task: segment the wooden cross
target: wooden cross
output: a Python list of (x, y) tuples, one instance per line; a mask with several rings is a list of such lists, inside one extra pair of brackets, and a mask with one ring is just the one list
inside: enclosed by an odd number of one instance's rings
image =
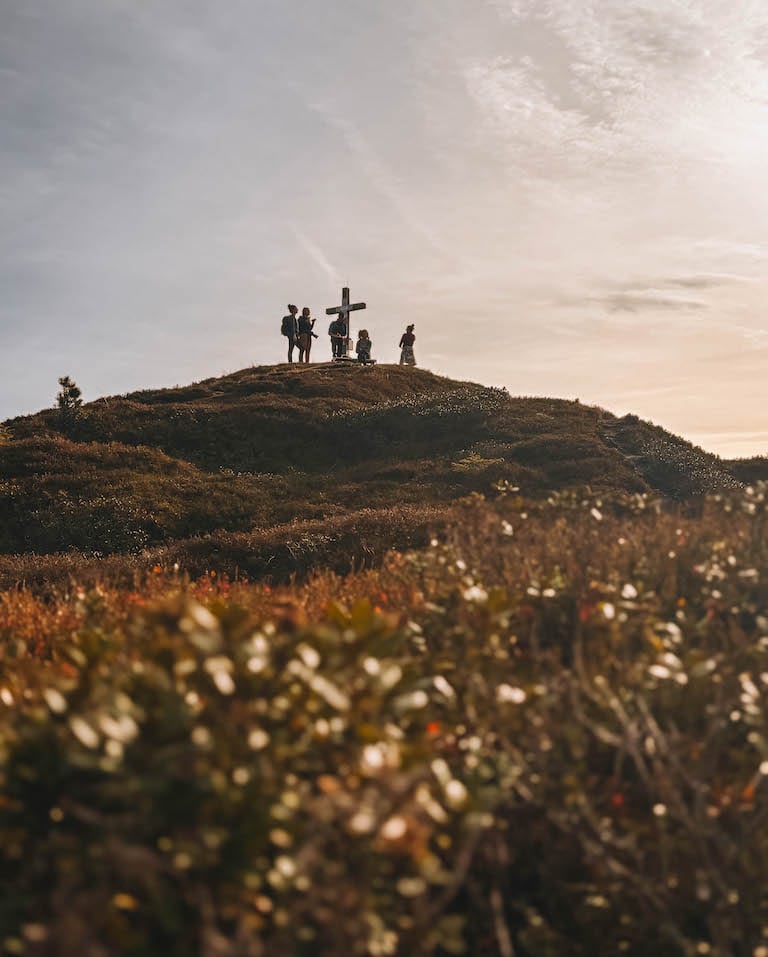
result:
[(343, 317), (346, 323), (347, 333), (345, 345), (345, 354), (349, 355), (350, 335), (350, 312), (367, 308), (365, 303), (360, 303), (350, 304), (350, 291), (348, 287), (344, 287), (342, 291), (342, 302), (341, 306), (326, 308), (326, 315), (338, 315)]

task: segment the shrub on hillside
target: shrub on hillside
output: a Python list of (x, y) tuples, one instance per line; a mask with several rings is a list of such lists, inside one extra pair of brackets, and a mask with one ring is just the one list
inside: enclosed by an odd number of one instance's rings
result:
[(68, 376), (64, 376), (58, 379), (60, 390), (56, 397), (61, 428), (66, 432), (71, 431), (81, 415), (82, 409), (82, 394), (80, 389), (74, 381)]

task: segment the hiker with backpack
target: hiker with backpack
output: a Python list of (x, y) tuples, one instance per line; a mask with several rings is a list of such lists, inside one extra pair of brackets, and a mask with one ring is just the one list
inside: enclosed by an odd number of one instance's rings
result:
[(281, 334), (288, 338), (288, 362), (293, 363), (293, 350), (297, 344), (299, 332), (297, 318), (298, 309), (296, 305), (288, 304), (289, 313), (282, 318), (281, 327)]
[(309, 307), (304, 307), (301, 314), (298, 319), (298, 333), (299, 363), (309, 363), (312, 339), (319, 337), (312, 331), (316, 320), (310, 317), (310, 311)]
[(415, 336), (413, 332), (414, 324), (408, 324), (406, 331), (401, 337), (399, 344), (401, 351), (399, 365), (406, 365), (415, 366), (416, 362), (413, 348), (415, 340)]

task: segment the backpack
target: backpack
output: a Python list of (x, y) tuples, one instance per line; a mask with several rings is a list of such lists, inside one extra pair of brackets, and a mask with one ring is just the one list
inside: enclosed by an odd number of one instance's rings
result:
[(292, 315), (288, 314), (282, 318), (281, 327), (281, 334), (284, 336), (289, 336), (293, 334), (294, 330), (294, 319)]

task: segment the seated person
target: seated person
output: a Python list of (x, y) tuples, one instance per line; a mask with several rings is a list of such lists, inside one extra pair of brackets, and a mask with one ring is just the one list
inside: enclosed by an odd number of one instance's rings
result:
[(358, 361), (362, 364), (372, 364), (374, 360), (371, 359), (371, 352), (372, 344), (367, 330), (363, 329), (359, 333), (358, 339), (356, 345), (356, 352), (358, 357)]

